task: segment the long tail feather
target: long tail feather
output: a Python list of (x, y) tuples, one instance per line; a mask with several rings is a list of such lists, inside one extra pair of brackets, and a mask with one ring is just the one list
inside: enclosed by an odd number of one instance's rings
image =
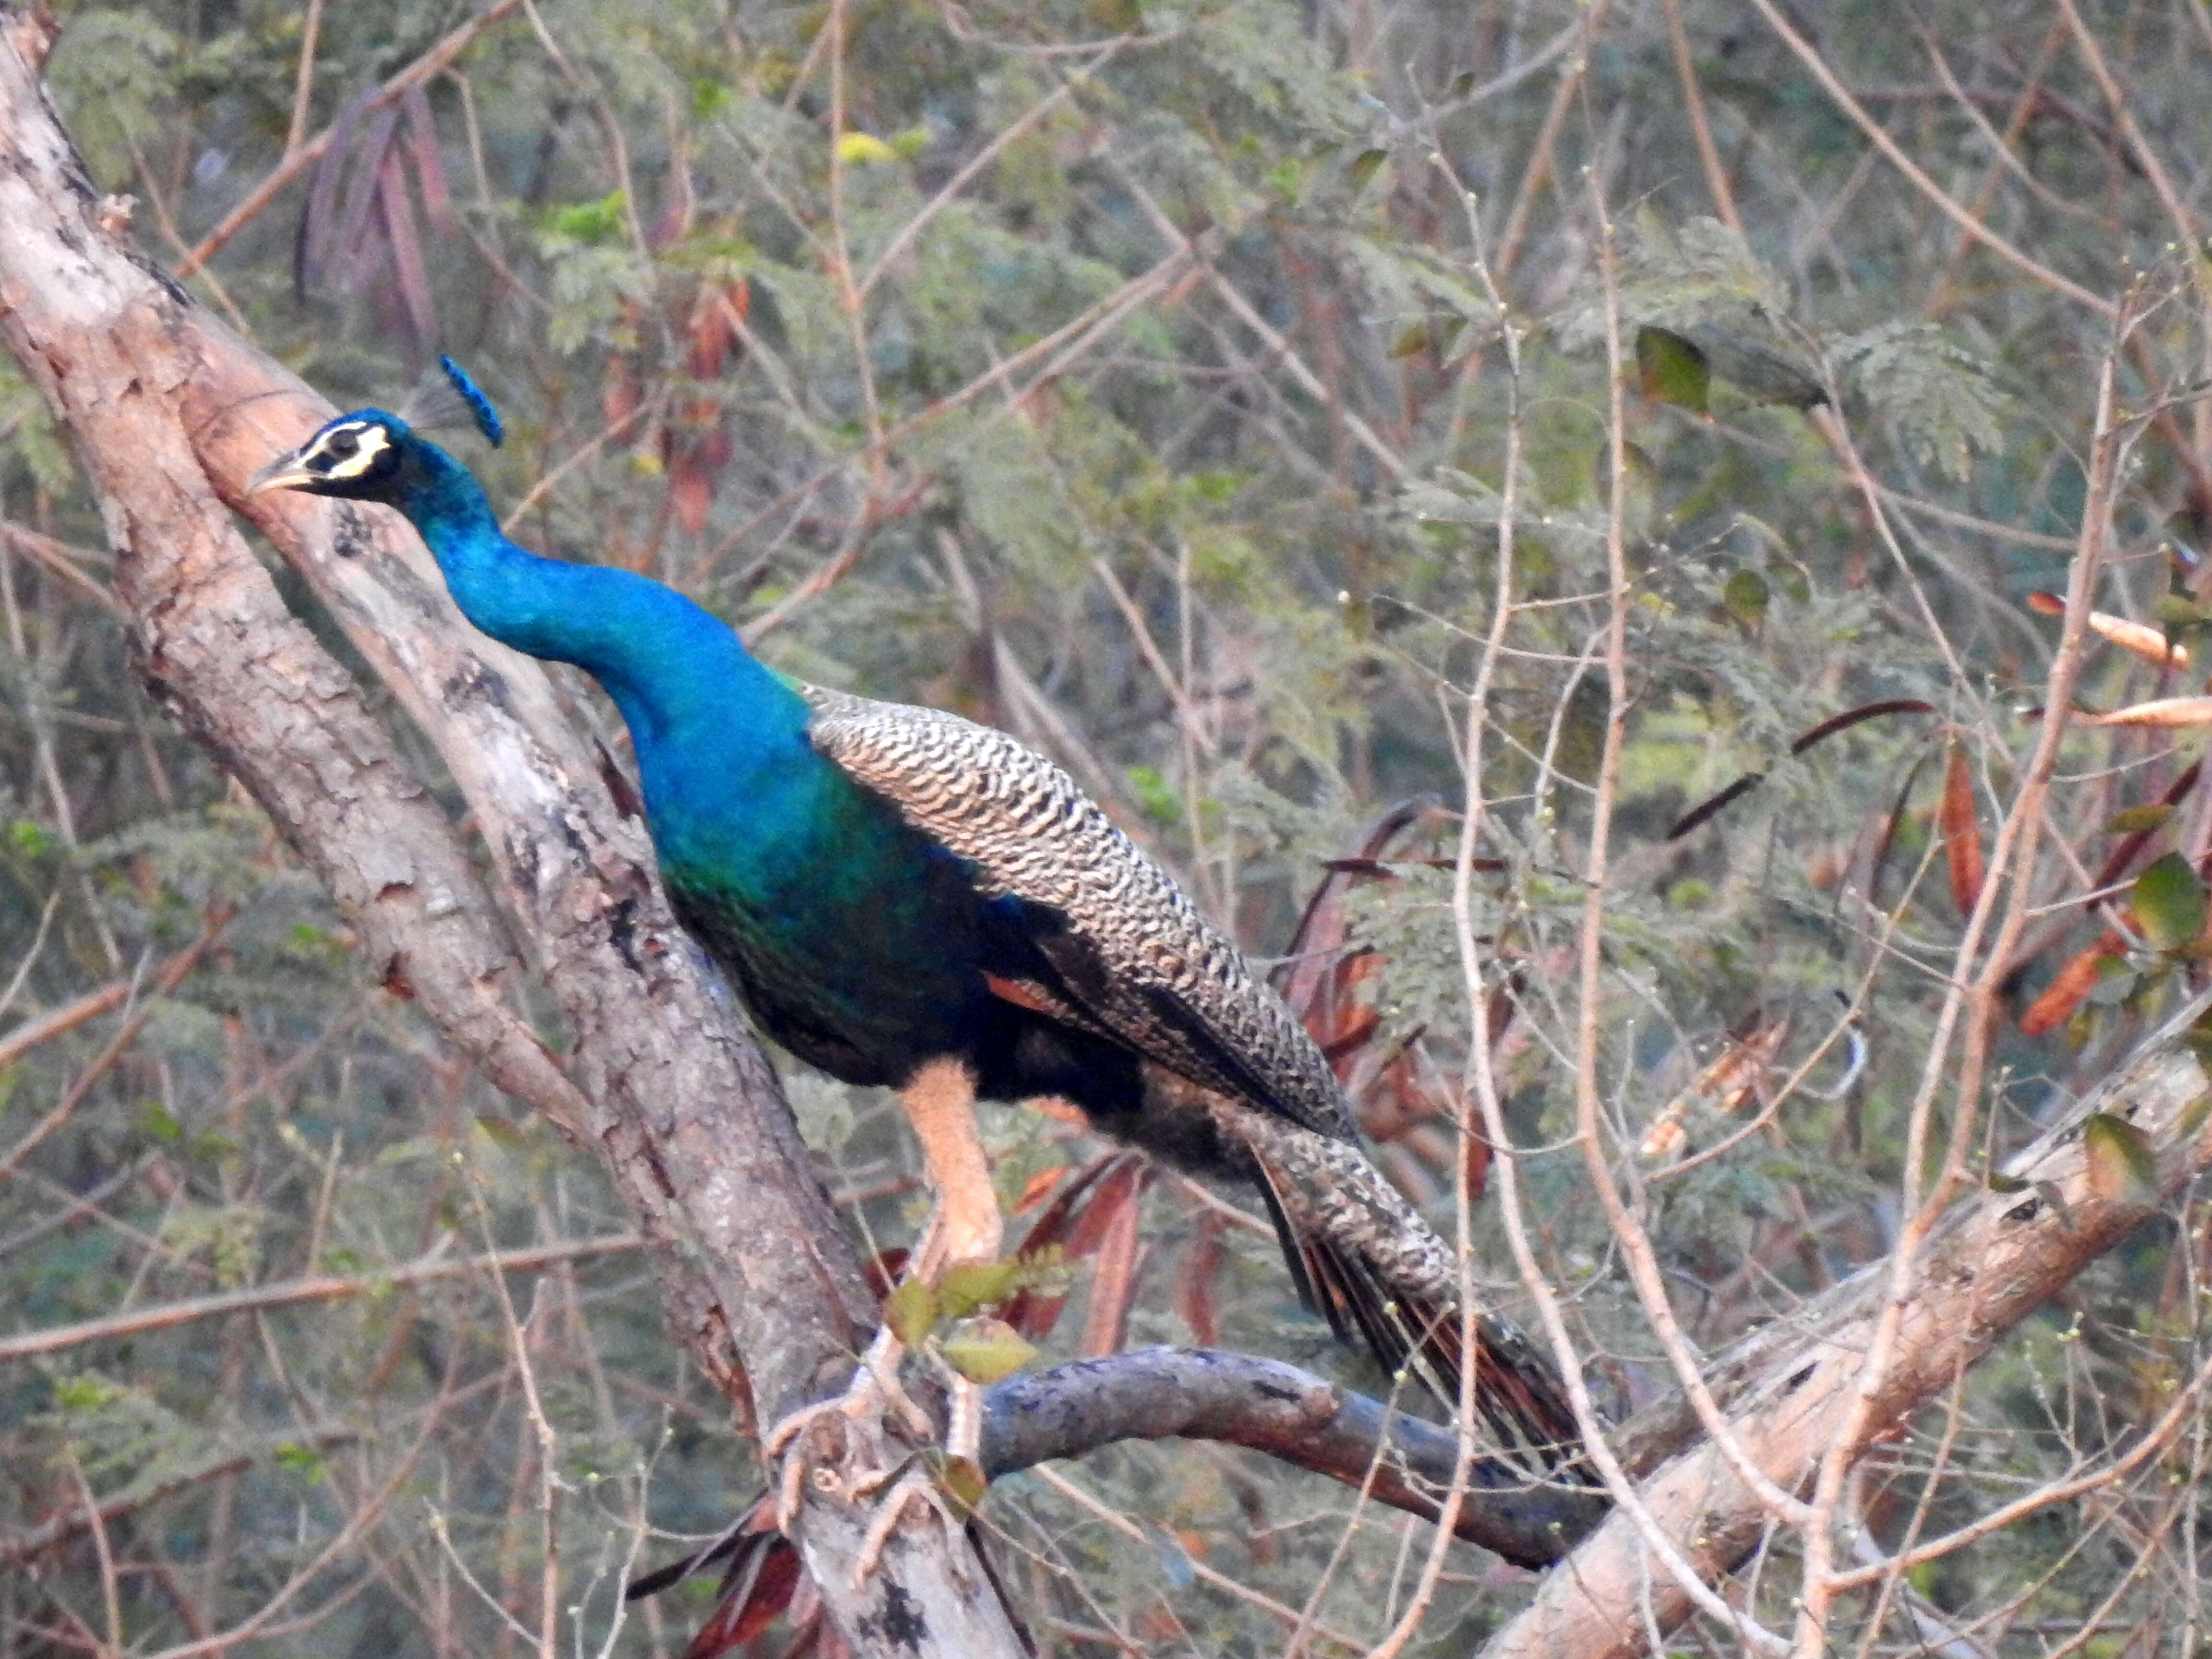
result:
[[(1279, 1129), (1268, 1136), (1245, 1139), (1261, 1178), (1259, 1184), (1303, 1302), (1327, 1320), (1340, 1341), (1366, 1348), (1389, 1375), (1417, 1380), (1448, 1411), (1458, 1410), (1468, 1360), (1473, 1361), (1472, 1409), (1496, 1453), (1536, 1479), (1589, 1484), (1595, 1480), (1583, 1455), (1574, 1412), (1559, 1377), (1523, 1334), (1494, 1312), (1478, 1312), (1468, 1333), (1437, 1259), (1443, 1246), (1353, 1147), (1337, 1148), (1306, 1132)], [(1352, 1212), (1316, 1206), (1310, 1198), (1317, 1185), (1335, 1198), (1356, 1190), (1363, 1201)], [(1329, 1182), (1299, 1181), (1296, 1167), (1304, 1157), (1327, 1159)], [(1351, 1159), (1369, 1173), (1366, 1179), (1348, 1183), (1343, 1179)]]

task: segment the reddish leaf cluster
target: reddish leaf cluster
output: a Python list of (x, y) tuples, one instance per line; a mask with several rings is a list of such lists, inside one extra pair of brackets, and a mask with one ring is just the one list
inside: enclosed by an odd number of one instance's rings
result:
[(365, 293), (381, 318), (405, 340), (411, 370), (420, 373), (438, 348), (439, 327), (414, 200), (406, 182), (411, 172), (428, 225), (441, 235), (453, 233), (455, 219), (428, 95), (417, 83), (364, 123), (362, 118), (381, 88), (372, 88), (348, 103), (334, 124), (332, 139), (315, 170), (295, 246), (295, 290), (302, 297), (328, 280), (348, 293)]
[[(1370, 823), (1351, 855), (1330, 862), (1328, 874), (1310, 898), (1283, 962), (1270, 980), (1317, 1042), (1345, 1088), (1364, 1133), (1385, 1146), (1400, 1145), (1429, 1167), (1449, 1169), (1458, 1109), (1452, 1090), (1423, 1043), (1419, 1028), (1385, 1037), (1383, 1021), (1367, 989), (1384, 962), (1379, 952), (1351, 939), (1348, 895), (1360, 882), (1396, 880), (1389, 854), (1437, 821), (1439, 811), (1432, 799), (1424, 798), (1398, 802)], [(1463, 1143), (1470, 1193), (1480, 1196), (1492, 1150), (1473, 1124)], [(1495, 1043), (1512, 1017), (1510, 991), (1502, 987), (1491, 998), (1486, 1039)]]

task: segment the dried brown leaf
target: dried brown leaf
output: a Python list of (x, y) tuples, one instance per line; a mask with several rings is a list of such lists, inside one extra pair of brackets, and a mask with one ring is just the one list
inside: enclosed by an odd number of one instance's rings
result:
[(402, 95), (409, 149), (426, 214), (431, 225), (441, 233), (453, 229), (454, 214), (428, 97), (419, 82), (409, 86)]
[(1978, 901), (1984, 879), (1984, 861), (1973, 793), (1971, 765), (1964, 748), (1954, 744), (1948, 755), (1938, 821), (1945, 847), (1950, 887), (1954, 906), (1961, 918), (1970, 915)]
[(1222, 1239), (1227, 1224), (1224, 1217), (1210, 1210), (1200, 1214), (1190, 1246), (1184, 1251), (1176, 1289), (1176, 1309), (1197, 1344), (1207, 1347), (1218, 1342), (1218, 1324), (1215, 1297), (1215, 1280), (1223, 1256)]
[[(2109, 613), (2093, 611), (2087, 616), (2087, 627), (2110, 642), (2159, 665), (2179, 668), (2187, 666), (2191, 655), (2186, 647), (2170, 643), (2161, 629)], [(2063, 597), (2047, 591), (2034, 591), (2027, 595), (2028, 608), (2047, 616), (2062, 616), (2065, 607)]]
[(2152, 700), (2100, 714), (2076, 715), (2076, 724), (2091, 726), (2136, 726), (2171, 729), (2212, 723), (2212, 696), (2203, 695)]
[(1733, 1114), (1749, 1098), (1772, 1061), (1790, 1026), (1787, 1017), (1759, 1021), (1747, 1031), (1732, 1034), (1722, 1054), (1699, 1073), (1689, 1087), (1668, 1103), (1656, 1116), (1639, 1149), (1639, 1155), (1651, 1161), (1673, 1158), (1687, 1141), (1686, 1120), (1700, 1102), (1722, 1114)]

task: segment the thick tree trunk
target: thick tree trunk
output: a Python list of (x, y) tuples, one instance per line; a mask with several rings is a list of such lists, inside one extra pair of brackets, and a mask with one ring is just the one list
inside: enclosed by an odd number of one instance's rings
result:
[[(246, 477), (332, 412), (286, 373), (206, 316), (123, 240), (124, 206), (98, 202), (35, 78), (49, 37), (41, 17), (8, 7), (0, 25), (0, 333), (70, 436), (105, 520), (140, 674), (152, 695), (242, 781), (335, 896), (388, 988), (411, 997), (494, 1080), (605, 1157), (642, 1231), (659, 1250), (674, 1319), (702, 1364), (761, 1419), (774, 1420), (845, 1376), (873, 1314), (844, 1232), (805, 1157), (772, 1073), (666, 911), (640, 827), (619, 814), (535, 665), (483, 641), (458, 616), (413, 534), (393, 515), (295, 497), (243, 499)], [(810, 1483), (799, 1542), (840, 1629), (856, 1653), (988, 1659), (1024, 1650), (964, 1538), (908, 1522), (870, 1574), (854, 1572), (867, 1514)], [(224, 504), (247, 508), (407, 706), (465, 794), (571, 1039), (565, 1060), (550, 1054), (514, 1006), (507, 927), (454, 830), (398, 755), (351, 677), (287, 611)]]

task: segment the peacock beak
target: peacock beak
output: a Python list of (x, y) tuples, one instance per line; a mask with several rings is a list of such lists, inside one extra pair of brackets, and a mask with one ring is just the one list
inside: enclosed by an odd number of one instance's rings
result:
[(279, 456), (255, 473), (247, 482), (246, 494), (256, 494), (279, 489), (295, 489), (311, 486), (319, 481), (319, 475), (307, 469), (301, 463), (301, 452), (295, 450)]

